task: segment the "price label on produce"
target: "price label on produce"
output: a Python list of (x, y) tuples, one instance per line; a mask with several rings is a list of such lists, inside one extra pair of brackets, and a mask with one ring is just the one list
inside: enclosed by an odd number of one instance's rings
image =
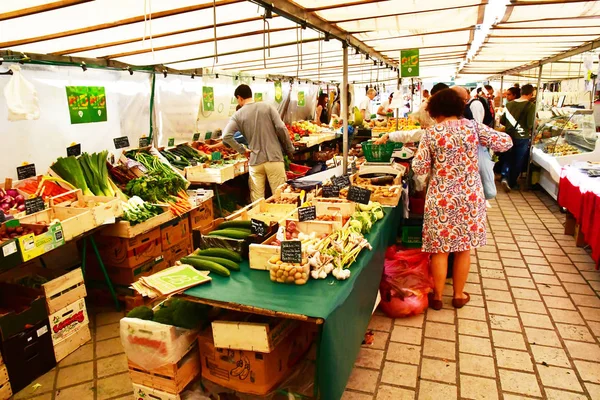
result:
[(322, 193), (323, 197), (328, 198), (335, 197), (339, 197), (339, 190), (338, 188), (331, 185), (327, 185), (322, 187)]
[(292, 240), (288, 241), (281, 241), (281, 262), (298, 263), (302, 263), (302, 245), (301, 241), (297, 240)]
[(114, 138), (113, 141), (116, 149), (126, 148), (130, 146), (129, 141), (127, 136), (123, 136), (123, 137)]
[(37, 212), (42, 211), (45, 209), (45, 205), (44, 201), (42, 197), (34, 197), (36, 198), (29, 199), (25, 199), (25, 207), (26, 215), (29, 215)]
[(139, 148), (146, 147), (150, 146), (151, 140), (149, 137), (141, 137), (139, 140)]
[(368, 204), (372, 193), (372, 191), (367, 189), (356, 186), (350, 186), (348, 193), (347, 200), (355, 202), (362, 204)]
[(332, 183), (338, 190), (346, 187), (350, 186), (350, 177), (347, 175), (343, 175), (338, 177), (334, 175), (331, 179)]
[(255, 219), (251, 219), (251, 233), (256, 235), (260, 237), (263, 237), (267, 235), (269, 231), (269, 228), (266, 223), (260, 220)]
[(77, 156), (81, 155), (81, 144), (75, 144), (70, 146), (66, 148), (67, 154), (67, 156), (73, 156), (77, 157)]
[(35, 177), (36, 175), (36, 169), (34, 164), (32, 163), (33, 164), (28, 164), (17, 167), (17, 172), (18, 180), (23, 180), (31, 177)]
[(169, 138), (168, 141), (168, 146), (170, 147), (174, 146), (175, 140), (175, 138), (171, 137), (173, 138)]
[(194, 133), (193, 136), (193, 141), (198, 141), (200, 136), (200, 133)]
[(302, 207), (298, 208), (298, 217), (299, 221), (306, 221), (315, 220), (316, 218), (316, 206), (309, 206), (307, 207)]
[(211, 153), (211, 160), (213, 161), (217, 161), (221, 160), (222, 156), (221, 152), (217, 151)]
[(212, 132), (208, 131), (210, 132), (206, 132), (205, 136), (205, 140), (210, 140), (212, 136)]

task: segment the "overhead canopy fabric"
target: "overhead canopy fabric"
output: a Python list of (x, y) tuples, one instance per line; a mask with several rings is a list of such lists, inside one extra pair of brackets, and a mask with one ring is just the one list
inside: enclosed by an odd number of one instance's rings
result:
[[(518, 0), (510, 3), (502, 21), (493, 28), (483, 45), (473, 59), (462, 68), (461, 74), (473, 74), (494, 75), (517, 68), (525, 70), (534, 63), (547, 58), (552, 57), (600, 38), (600, 1), (546, 1)], [(565, 78), (582, 76), (579, 66), (582, 57), (578, 56), (570, 59), (571, 65), (565, 59), (565, 64), (553, 64), (552, 70), (548, 67), (543, 69), (543, 79), (548, 79), (553, 76)]]

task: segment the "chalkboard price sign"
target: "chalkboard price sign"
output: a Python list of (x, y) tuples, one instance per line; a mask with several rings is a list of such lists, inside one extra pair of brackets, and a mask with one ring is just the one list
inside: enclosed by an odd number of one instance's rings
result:
[(334, 197), (339, 197), (339, 190), (338, 188), (331, 185), (327, 185), (329, 186), (323, 186), (322, 189), (322, 193), (323, 197), (327, 198)]
[(281, 241), (281, 262), (298, 263), (302, 263), (302, 246), (301, 241), (297, 240), (292, 240), (288, 241)]
[(194, 133), (193, 136), (193, 141), (198, 141), (200, 136), (200, 133)]
[(299, 221), (304, 221), (315, 220), (316, 218), (316, 207), (314, 206), (311, 206), (307, 207), (301, 207), (298, 209), (298, 213)]
[(251, 233), (256, 235), (260, 237), (263, 237), (267, 235), (269, 231), (269, 228), (266, 223), (260, 220), (255, 219), (251, 219)]
[(175, 138), (171, 137), (173, 138), (169, 138), (168, 141), (168, 146), (170, 147), (174, 146), (175, 140)]
[(37, 197), (30, 199), (26, 199), (25, 202), (26, 215), (29, 215), (37, 212), (42, 211), (46, 208), (45, 207), (44, 201), (42, 197)]
[(5, 216), (4, 212), (0, 210), (0, 224), (4, 222), (5, 222)]
[(81, 153), (81, 144), (75, 144), (75, 145), (67, 147), (66, 152), (67, 150), (67, 156), (74, 156), (76, 157), (80, 155)]
[(139, 139), (139, 148), (146, 147), (150, 146), (151, 140), (149, 137), (142, 137), (140, 138)]
[(21, 180), (36, 176), (36, 172), (35, 165), (33, 164), (28, 164), (23, 166), (17, 167), (17, 172), (18, 180)]
[(332, 184), (339, 189), (341, 189), (349, 186), (350, 184), (350, 179), (348, 175), (344, 175), (337, 177), (335, 176), (331, 178)]
[(126, 148), (130, 146), (129, 141), (127, 136), (124, 136), (122, 137), (115, 138), (113, 139), (116, 150), (117, 149)]
[(347, 200), (355, 202), (362, 204), (368, 204), (372, 193), (372, 191), (367, 189), (356, 186), (350, 186), (348, 193)]
[(197, 160), (193, 159), (191, 159), (190, 162), (191, 166), (197, 166), (198, 164)]

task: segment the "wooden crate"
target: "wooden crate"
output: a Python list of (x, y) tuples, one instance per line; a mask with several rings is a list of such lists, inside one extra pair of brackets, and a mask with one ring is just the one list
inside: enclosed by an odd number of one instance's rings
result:
[(87, 342), (91, 340), (91, 334), (88, 323), (80, 329), (80, 330), (68, 337), (64, 340), (54, 346), (54, 352), (57, 363), (75, 351)]
[[(370, 190), (373, 192), (371, 196), (370, 200), (374, 202), (378, 202), (382, 205), (387, 206), (394, 207), (398, 205), (402, 192), (402, 181), (401, 183), (402, 174), (398, 173), (392, 185), (388, 186), (364, 185), (365, 184), (356, 185)], [(376, 194), (377, 189), (382, 187), (394, 192), (394, 195), (390, 197)], [(353, 185), (356, 179), (356, 174), (350, 177), (351, 183)]]
[(15, 282), (24, 277), (35, 275), (40, 275), (50, 280), (40, 286), (46, 299), (46, 307), (49, 315), (53, 314), (73, 303), (85, 297), (87, 293), (81, 268), (78, 268), (66, 273), (60, 270), (52, 270), (33, 264), (22, 264), (22, 265), (4, 273), (0, 276), (0, 280), (4, 282)]
[(146, 370), (131, 361), (128, 362), (130, 375), (132, 382), (164, 392), (175, 394), (181, 393), (188, 384), (200, 374), (201, 368), (198, 346), (194, 343), (188, 350), (180, 360), (174, 364), (168, 364), (162, 367), (151, 370)]
[(210, 224), (214, 219), (214, 210), (212, 198), (210, 198), (195, 208), (190, 211), (189, 216), (191, 230), (198, 228), (202, 228)]
[(254, 314), (230, 313), (225, 316), (226, 319), (216, 320), (212, 322), (213, 341), (216, 348), (223, 348), (237, 350), (243, 350), (264, 353), (269, 353), (273, 351), (279, 343), (287, 337), (299, 324), (299, 322), (291, 319), (279, 319), (261, 316)]
[(13, 393), (12, 392), (11, 387), (9, 382), (8, 381), (3, 384), (0, 384), (0, 400), (7, 400), (11, 398)]
[(351, 216), (356, 210), (356, 203), (345, 200), (333, 198), (326, 198), (316, 197), (312, 203), (316, 208), (317, 215), (334, 215), (338, 213), (343, 216)]
[(67, 202), (57, 203), (58, 201), (54, 201), (51, 199), (52, 208), (56, 211), (70, 208), (73, 209), (82, 209), (91, 212), (94, 220), (94, 226), (99, 226), (108, 223), (114, 223), (116, 218), (123, 216), (122, 200), (117, 198), (102, 196), (82, 196), (78, 195), (78, 199), (73, 202)]
[(75, 208), (61, 208), (63, 207), (57, 209), (51, 208), (20, 218), (21, 223), (30, 224), (41, 222), (48, 224), (53, 220), (56, 219), (60, 220), (63, 229), (63, 233), (65, 241), (69, 241), (95, 228), (96, 226), (94, 217), (90, 210)]
[(53, 314), (49, 315), (49, 319), (52, 338), (54, 346), (75, 334), (89, 324), (89, 320), (84, 297), (60, 310)]
[(297, 206), (289, 204), (278, 204), (266, 203), (265, 199), (261, 198), (226, 218), (228, 220), (251, 220), (252, 218), (260, 220), (268, 224), (275, 222), (281, 222), (288, 218), (297, 219)]
[(233, 163), (220, 168), (208, 168), (201, 165), (193, 167), (186, 167), (186, 179), (192, 183), (223, 183), (234, 178), (235, 176), (235, 169)]
[[(268, 270), (268, 260), (273, 256), (280, 256), (280, 246), (270, 244), (277, 239), (274, 234), (261, 244), (251, 244), (249, 247), (249, 265), (251, 269), (262, 270)], [(330, 234), (335, 230), (333, 222), (319, 221), (306, 221), (300, 222), (294, 221), (297, 225), (299, 231), (306, 234), (314, 232), (318, 234)]]
[(136, 400), (140, 399), (157, 400), (181, 400), (181, 396), (177, 394), (173, 394), (161, 391), (153, 388), (147, 387), (143, 385), (132, 383), (134, 392), (134, 399)]
[(168, 209), (168, 207), (161, 207), (164, 212), (144, 222), (135, 225), (131, 225), (129, 221), (120, 221), (113, 224), (109, 224), (104, 228), (102, 229), (101, 234), (107, 236), (112, 236), (124, 238), (132, 238), (146, 233), (166, 223), (175, 218), (175, 217)]

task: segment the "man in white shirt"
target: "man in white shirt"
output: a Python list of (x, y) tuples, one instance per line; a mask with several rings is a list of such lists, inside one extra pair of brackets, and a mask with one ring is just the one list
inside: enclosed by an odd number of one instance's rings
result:
[(484, 119), (485, 114), (485, 110), (482, 102), (478, 98), (478, 94), (475, 88), (471, 93), (471, 99), (468, 104), (470, 110), (473, 117), (472, 119), (482, 124)]
[(391, 104), (393, 100), (393, 93), (394, 92), (390, 93), (389, 98), (383, 102), (380, 106), (377, 111), (377, 117), (381, 119), (387, 119), (388, 113), (393, 113), (393, 111), (390, 107)]
[(359, 109), (362, 115), (363, 119), (367, 119), (368, 118), (370, 119), (371, 114), (371, 110), (370, 108), (371, 102), (375, 97), (377, 93), (375, 89), (371, 88), (370, 89), (369, 88), (365, 97), (361, 103)]

